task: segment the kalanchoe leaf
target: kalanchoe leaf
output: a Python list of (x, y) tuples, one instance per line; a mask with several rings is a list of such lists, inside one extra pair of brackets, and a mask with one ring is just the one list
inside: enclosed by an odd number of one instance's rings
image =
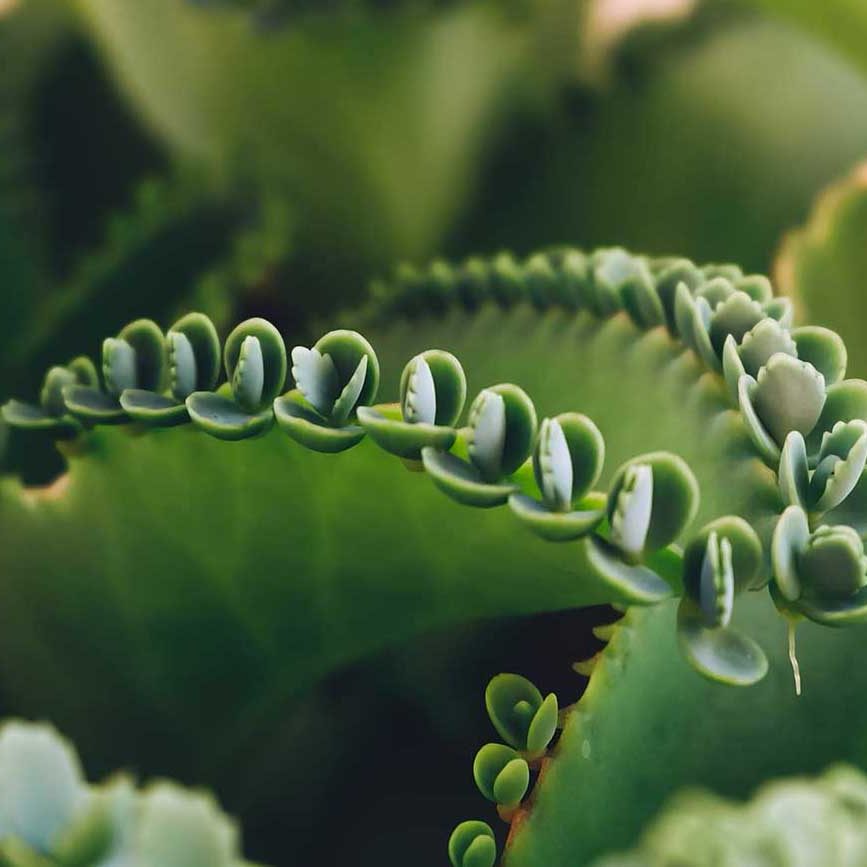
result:
[(167, 350), (169, 355), (170, 387), (173, 394), (178, 400), (185, 400), (187, 396), (197, 390), (210, 390), (213, 386), (198, 387), (198, 371), (193, 344), (183, 332), (169, 332), (167, 336)]
[(734, 596), (734, 579), (731, 543), (726, 537), (720, 538), (717, 531), (709, 533), (700, 575), (699, 603), (709, 627), (727, 627), (731, 619)]
[(256, 413), (250, 413), (243, 409), (223, 388), (216, 392), (196, 392), (189, 396), (185, 403), (191, 420), (204, 431), (219, 439), (235, 441), (252, 437), (263, 433), (272, 427), (274, 420), (274, 413), (271, 407), (267, 407)]
[(739, 342), (766, 317), (761, 305), (744, 292), (736, 291), (715, 308), (709, 326), (709, 336), (716, 355), (721, 355), (726, 336), (731, 335)]
[(751, 298), (761, 304), (765, 304), (771, 301), (774, 297), (772, 284), (767, 276), (758, 274), (750, 274), (732, 280), (733, 287), (737, 290), (745, 293)]
[(480, 791), (487, 799), (507, 808), (517, 807), (525, 796), (529, 785), (529, 765), (513, 748), (504, 745), (490, 743), (482, 747), (475, 757), (473, 768), (474, 779)]
[(210, 319), (202, 313), (192, 312), (182, 317), (171, 326), (166, 336), (169, 367), (169, 387), (177, 400), (182, 401), (194, 391), (209, 391), (215, 388), (220, 375), (221, 357), (220, 341), (215, 327)]
[(364, 355), (360, 360), (355, 370), (334, 403), (331, 414), (332, 421), (339, 426), (345, 424), (355, 410), (362, 390), (366, 380), (369, 361), (368, 356)]
[(132, 346), (124, 340), (115, 338), (106, 338), (103, 343), (102, 352), (103, 373), (106, 389), (109, 394), (119, 397), (123, 390), (137, 388), (136, 363), (136, 354)]
[[(340, 427), (330, 427), (326, 419), (313, 410), (299, 390), (295, 389), (277, 398), (273, 405), (273, 413), (279, 427), (300, 444), (312, 450), (325, 453), (339, 453), (357, 445), (365, 436), (365, 428), (360, 425), (347, 425)], [(366, 408), (359, 408), (359, 420), (361, 420), (361, 412)]]
[(779, 295), (764, 305), (764, 311), (770, 317), (776, 320), (785, 328), (790, 328), (794, 317), (794, 310), (792, 304), (791, 299)]
[(620, 310), (620, 287), (634, 272), (635, 265), (632, 256), (621, 248), (598, 249), (590, 256), (587, 292), (589, 308), (599, 317), (607, 317)]
[[(118, 334), (118, 340), (125, 342), (133, 349), (135, 369), (133, 382), (125, 387), (145, 389), (151, 391), (160, 392), (166, 387), (167, 359), (163, 334), (158, 325), (150, 319), (139, 319), (125, 326)], [(105, 356), (104, 358), (104, 373), (106, 380), (106, 388), (110, 390)]]
[(60, 836), (82, 808), (86, 799), (85, 782), (78, 758), (72, 747), (50, 726), (30, 724), (12, 721), (0, 726), (0, 838), (16, 837), (41, 854), (49, 853)]
[(653, 605), (669, 597), (673, 594), (671, 586), (653, 570), (643, 565), (624, 562), (621, 550), (601, 539), (590, 535), (581, 542), (586, 563), (586, 568), (594, 580), (611, 589), (618, 600), (638, 605)]
[(515, 472), (529, 457), (536, 436), (537, 418), (533, 403), (524, 391), (517, 386), (506, 383), (484, 389), (477, 397), (470, 408), (468, 421), (470, 429), (468, 452), (471, 461), (484, 481), (493, 482)]
[(771, 552), (771, 560), (776, 586), (784, 598), (792, 603), (802, 595), (802, 583), (799, 573), (799, 557), (809, 542), (810, 534), (808, 518), (804, 509), (796, 505), (792, 505), (786, 508), (778, 520), (772, 539)]
[[(796, 345), (790, 333), (773, 318), (764, 317), (738, 341), (738, 354), (742, 362), (745, 371), (754, 377), (773, 355), (780, 353), (794, 357), (801, 357)], [(810, 361), (809, 357), (801, 360)]]
[(437, 402), (436, 397), (436, 387), (430, 367), (423, 356), (418, 356), (408, 364), (409, 370), (406, 389), (402, 396), (401, 405), (404, 421), (411, 423), (423, 423), (434, 425), (436, 421)]
[(793, 330), (790, 336), (797, 348), (797, 357), (810, 363), (824, 376), (826, 384), (830, 386), (842, 380), (845, 375), (847, 363), (847, 351), (845, 345), (839, 335), (829, 329), (818, 326), (805, 326)]
[[(250, 413), (262, 411), (269, 407), (282, 389), (286, 378), (287, 362), (285, 346), (281, 335), (271, 323), (261, 318), (252, 318), (238, 325), (227, 337), (224, 348), (224, 363), (228, 381), (236, 388), (240, 388), (243, 392), (233, 393), (235, 400)], [(244, 361), (249, 368), (247, 373), (242, 371), (236, 379), (236, 368)], [(261, 354), (261, 389), (259, 385), (258, 359)], [(254, 338), (258, 345), (258, 349), (253, 349), (254, 343), (247, 338)]]
[(867, 616), (867, 563), (861, 538), (853, 528), (847, 525), (822, 526), (810, 534), (806, 514), (795, 505), (784, 511), (776, 526), (772, 542), (772, 561), (779, 605), (789, 607), (817, 622), (836, 625), (863, 621)]
[(448, 845), (448, 855), (452, 867), (494, 867), (497, 855), (497, 849), (494, 834), (490, 826), (481, 821), (471, 820), (460, 823), (451, 834)]
[(182, 424), (189, 420), (189, 415), (184, 403), (179, 403), (172, 397), (154, 392), (141, 389), (127, 389), (121, 395), (119, 401), (122, 408), (129, 417), (144, 424), (150, 424), (161, 427), (167, 427)]
[(533, 463), (535, 478), (546, 506), (551, 510), (568, 511), (575, 500), (584, 497), (598, 480), (603, 467), (605, 450), (604, 440), (598, 428), (589, 417), (576, 413), (564, 413), (552, 419), (543, 420), (534, 452)]
[(717, 275), (708, 279), (697, 288), (694, 293), (696, 300), (700, 298), (707, 302), (709, 310), (713, 311), (721, 304), (734, 295), (736, 291), (732, 282), (728, 277)]
[(703, 612), (692, 598), (684, 595), (678, 607), (678, 637), (681, 650), (692, 666), (705, 677), (731, 686), (750, 686), (761, 680), (768, 671), (767, 658), (760, 646), (753, 640), (732, 627), (709, 628), (706, 624)]
[(432, 349), (419, 354), (406, 365), (401, 377), (401, 404), (404, 421), (417, 423), (424, 420), (409, 418), (407, 405), (411, 379), (417, 362), (423, 362), (428, 368), (434, 388), (434, 396), (435, 414), (429, 423), (449, 427), (455, 425), (460, 417), (466, 400), (466, 376), (458, 359), (450, 353), (442, 350)]
[(338, 392), (337, 371), (330, 356), (321, 354), (315, 347), (311, 349), (299, 346), (291, 351), (292, 365), (291, 373), (298, 389), (312, 407), (325, 418), (329, 417)]
[(848, 497), (860, 479), (867, 460), (867, 424), (859, 419), (846, 422), (838, 422), (833, 429), (824, 434), (818, 457), (819, 462), (811, 482), (811, 500), (815, 509), (822, 512), (828, 511), (837, 507)]
[(450, 453), (429, 446), (422, 449), (422, 459), (424, 468), (433, 481), (440, 489), (458, 502), (468, 505), (483, 508), (490, 508), (505, 504), (516, 490), (516, 485), (509, 482), (491, 483), (484, 480), (476, 467)]
[(491, 390), (483, 390), (477, 397), (470, 409), (469, 424), (471, 435), (468, 446), (468, 452), (471, 462), (479, 470), (482, 480), (493, 482), (502, 476), (502, 460), (505, 447), (507, 426), (505, 401), (501, 395)]
[(832, 385), (827, 389), (826, 400), (820, 417), (811, 435), (807, 437), (808, 454), (813, 455), (819, 450), (824, 433), (831, 430), (838, 422), (858, 419), (867, 421), (867, 382), (860, 380), (843, 380)]
[(741, 409), (751, 435), (763, 455), (771, 455), (775, 463), (779, 458), (779, 450), (790, 431), (795, 430), (806, 436), (813, 430), (820, 418), (826, 400), (824, 378), (812, 365), (777, 352), (759, 372), (757, 381), (745, 375), (738, 384)]
[[(684, 550), (683, 561), (684, 592), (697, 603), (701, 602), (702, 587), (709, 548), (714, 544), (721, 550), (723, 540), (727, 541), (731, 552), (730, 564), (733, 594), (738, 594), (744, 591), (757, 589), (766, 583), (763, 572), (764, 557), (761, 543), (755, 531), (741, 517), (725, 516), (706, 524), (690, 541)], [(714, 535), (718, 542), (710, 543)]]
[(340, 390), (338, 394), (343, 392), (361, 364), (362, 357), (366, 357), (367, 363), (363, 383), (352, 406), (344, 418), (350, 418), (358, 405), (370, 405), (374, 400), (379, 387), (380, 373), (379, 361), (373, 348), (367, 340), (356, 331), (342, 329), (327, 333), (317, 341), (314, 348), (324, 355), (330, 356), (337, 371), (337, 378)]
[(515, 674), (499, 674), (490, 681), (485, 692), (485, 703), (490, 718), (499, 735), (515, 749), (534, 757), (543, 753), (553, 737), (557, 727), (558, 707), (556, 696), (550, 694), (544, 699), (536, 687), (527, 679)]
[(670, 332), (676, 337), (679, 333), (675, 313), (675, 294), (679, 285), (683, 284), (689, 295), (704, 281), (704, 276), (695, 264), (686, 259), (680, 259), (668, 264), (656, 277), (656, 289), (664, 309), (666, 323)]
[(676, 288), (674, 299), (674, 315), (676, 330), (687, 347), (695, 349), (694, 322), (696, 304), (692, 293), (685, 283), (679, 283)]
[(231, 385), (232, 392), (236, 402), (244, 410), (249, 413), (255, 413), (261, 406), (265, 379), (263, 354), (259, 339), (252, 334), (246, 336), (241, 343), (237, 360), (232, 374)]
[(799, 431), (792, 431), (787, 436), (781, 453), (778, 471), (778, 482), (783, 501), (787, 505), (795, 505), (808, 510), (811, 501), (809, 465), (804, 437)]
[(639, 328), (648, 329), (663, 323), (665, 319), (665, 312), (660, 298), (655, 287), (652, 275), (646, 263), (636, 259), (634, 273), (622, 283), (620, 291), (621, 301), (626, 312)]
[(652, 469), (652, 505), (650, 522), (643, 547), (645, 551), (654, 551), (667, 546), (676, 540), (693, 518), (698, 507), (699, 494), (697, 480), (686, 462), (678, 456), (667, 452), (653, 452), (635, 458), (621, 466), (615, 474), (610, 487), (608, 512), (610, 523), (614, 521), (613, 514), (619, 499), (619, 494), (629, 468), (638, 465), (646, 465)]
[(653, 501), (653, 473), (650, 465), (632, 464), (625, 469), (622, 483), (609, 501), (609, 519), (611, 527), (611, 538), (616, 547), (631, 557), (638, 558), (643, 551), (650, 526)]
[(710, 281), (718, 278), (722, 278), (730, 282), (737, 281), (743, 277), (742, 269), (737, 265), (733, 263), (708, 263), (702, 266), (702, 271), (706, 280)]
[(513, 514), (527, 527), (538, 536), (549, 541), (560, 542), (569, 541), (585, 536), (591, 532), (602, 522), (606, 515), (604, 494), (591, 495), (578, 503), (574, 511), (564, 512), (553, 511), (543, 503), (522, 493), (512, 493), (508, 501)]
[(544, 419), (541, 424), (536, 448), (534, 454), (534, 469), (537, 483), (542, 493), (545, 504), (551, 509), (557, 511), (567, 511), (571, 508), (573, 484), (573, 469), (571, 453), (562, 428), (557, 419)]

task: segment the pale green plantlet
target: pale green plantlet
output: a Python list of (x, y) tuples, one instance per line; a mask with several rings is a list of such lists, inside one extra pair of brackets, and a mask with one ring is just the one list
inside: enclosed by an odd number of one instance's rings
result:
[(557, 729), (559, 708), (556, 696), (552, 693), (543, 698), (538, 689), (527, 679), (515, 674), (499, 674), (490, 681), (485, 692), (485, 704), (490, 719), (499, 734), (511, 747), (520, 752), (530, 761), (538, 758), (546, 751)]
[(406, 460), (415, 468), (421, 460), (421, 449), (428, 446), (441, 451), (448, 451), (455, 443), (458, 433), (454, 426), (462, 413), (466, 397), (466, 376), (458, 359), (450, 353), (442, 350), (432, 349), (419, 354), (409, 361), (402, 372), (400, 383), (401, 397), (399, 404), (386, 404), (370, 407), (362, 406), (357, 409), (358, 420), (370, 437), (383, 449)]
[(527, 761), (513, 748), (500, 744), (488, 743), (478, 751), (473, 764), (473, 774), (477, 787), (486, 798), (506, 810), (513, 810), (519, 806), (525, 795), (529, 786), (529, 767)]
[(278, 424), (289, 436), (308, 448), (328, 453), (344, 451), (358, 444), (364, 437), (365, 431), (356, 418), (357, 410), (375, 397), (379, 382), (379, 362), (373, 349), (363, 336), (354, 331), (340, 330), (327, 333), (312, 347), (295, 346), (292, 351), (292, 374), (296, 387), (273, 401), (273, 410)]

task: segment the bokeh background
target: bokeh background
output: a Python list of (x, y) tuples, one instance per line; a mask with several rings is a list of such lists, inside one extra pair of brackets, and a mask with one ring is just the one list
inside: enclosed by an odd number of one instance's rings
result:
[[(223, 0), (0, 0), (0, 394), (29, 395), (49, 363), (83, 351), (97, 356), (100, 337), (141, 314), (166, 322), (183, 309), (203, 309), (222, 327), (247, 315), (267, 315), (291, 339), (307, 339), (330, 313), (353, 306), (399, 263), (510, 250), (520, 254), (559, 243), (627, 246), (641, 252), (737, 262), (746, 270), (766, 272), (807, 311), (822, 297), (821, 322), (840, 330), (852, 350), (852, 374), (867, 375), (858, 305), (867, 255), (867, 107), (867, 5), (860, 0), (478, 0)], [(570, 664), (597, 649), (590, 627), (614, 618), (612, 611), (592, 610), (478, 625), (424, 639), (333, 676), (296, 702), (276, 737), (303, 744), (295, 768), (274, 778), (261, 742), (207, 774), (225, 805), (243, 819), (248, 855), (272, 863), (383, 865), (410, 850), (418, 867), (442, 865), (448, 828), (481, 808), (469, 771), (472, 754), (488, 733), (480, 694), (491, 673), (514, 669), (571, 699), (584, 685)], [(83, 745), (85, 762), (97, 777), (122, 762), (141, 773), (185, 776), (183, 766), (145, 743), (122, 742)], [(4, 469), (39, 485), (62, 468), (49, 446), (2, 432)]]

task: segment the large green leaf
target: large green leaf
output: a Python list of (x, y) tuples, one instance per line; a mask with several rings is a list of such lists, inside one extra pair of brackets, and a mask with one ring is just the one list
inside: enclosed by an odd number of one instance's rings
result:
[[(3, 482), (0, 560), (0, 674), (22, 712), (50, 714), (95, 753), (117, 759), (115, 732), (141, 739), (143, 754), (154, 744), (182, 770), (211, 775), (215, 755), (229, 755), (239, 739), (272, 727), (297, 692), (333, 667), (434, 628), (485, 616), (543, 611), (604, 601), (612, 596), (583, 579), (578, 546), (545, 544), (517, 526), (507, 510), (469, 510), (444, 497), (423, 474), (412, 473), (368, 443), (340, 456), (305, 452), (276, 430), (263, 438), (237, 443), (218, 442), (189, 428), (154, 432), (102, 429), (84, 436), (70, 451), (70, 473), (46, 491), (22, 490), (14, 481)], [(768, 474), (754, 458), (736, 413), (724, 410), (725, 390), (660, 328), (641, 335), (623, 314), (601, 323), (587, 315), (519, 306), (509, 312), (487, 305), (474, 315), (455, 309), (440, 318), (393, 323), (384, 333), (368, 330), (387, 373), (384, 393), (397, 397), (401, 364), (425, 347), (442, 346), (464, 360), (472, 389), (508, 379), (527, 387), (542, 414), (577, 408), (596, 417), (609, 445), (606, 479), (621, 461), (641, 451), (673, 447), (697, 470), (704, 494), (701, 518), (734, 511), (761, 520), (779, 505)]]

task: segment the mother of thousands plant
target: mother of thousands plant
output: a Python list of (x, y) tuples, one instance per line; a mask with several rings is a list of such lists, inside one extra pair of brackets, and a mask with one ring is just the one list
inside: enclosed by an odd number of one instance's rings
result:
[[(606, 803), (627, 842), (646, 818), (646, 805), (692, 777), (736, 787), (829, 758), (858, 758), (860, 744), (808, 739), (810, 707), (844, 719), (853, 711), (834, 690), (845, 665), (820, 629), (806, 631), (808, 687), (800, 707), (779, 680), (780, 640), (775, 624), (849, 625), (867, 621), (867, 566), (861, 534), (867, 529), (867, 382), (845, 378), (846, 348), (836, 333), (817, 326), (793, 327), (790, 301), (774, 296), (768, 280), (735, 267), (633, 255), (618, 247), (589, 252), (563, 247), (518, 260), (508, 254), (400, 271), (395, 285), (376, 287), (367, 306), (341, 318), (342, 328), (287, 353), (281, 333), (264, 319), (249, 319), (232, 330), (221, 349), (226, 382), (218, 387), (219, 339), (206, 316), (190, 313), (164, 332), (151, 320), (136, 320), (103, 343), (102, 385), (81, 360), (49, 372), (38, 407), (11, 401), (2, 410), (8, 425), (54, 432), (70, 468), (49, 490), (33, 491), (7, 479), (0, 490), (7, 540), (1, 552), (0, 680), (15, 694), (38, 696), (59, 664), (51, 648), (60, 635), (47, 616), (43, 651), (27, 654), (25, 600), (38, 598), (40, 613), (71, 599), (120, 608), (77, 650), (137, 713), (170, 715), (201, 769), (254, 726), (268, 731), (289, 699), (334, 667), (432, 627), (478, 618), (611, 602), (626, 616), (601, 634), (608, 647), (578, 669), (593, 674), (583, 699), (567, 708), (516, 673), (493, 678), (484, 701), (502, 742), (482, 746), (472, 768), (478, 788), (512, 826), (504, 861), (511, 866), (584, 863), (612, 844), (577, 818)], [(458, 826), (447, 848), (454, 867), (492, 867), (498, 848), (490, 826), (476, 819)], [(121, 629), (131, 649), (113, 673), (96, 658)], [(60, 693), (58, 720), (83, 732), (74, 702)], [(194, 648), (189, 626), (205, 617), (216, 627)], [(655, 798), (628, 797), (636, 775)], [(185, 685), (191, 676), (205, 685), (193, 702)], [(756, 749), (771, 732), (777, 741), (771, 754)], [(204, 707), (213, 738), (198, 737)], [(165, 638), (157, 648), (145, 639), (154, 628)], [(730, 763), (726, 754), (741, 750), (750, 761)], [(241, 639), (256, 649), (239, 662)], [(465, 413), (468, 381), (476, 392)]]

